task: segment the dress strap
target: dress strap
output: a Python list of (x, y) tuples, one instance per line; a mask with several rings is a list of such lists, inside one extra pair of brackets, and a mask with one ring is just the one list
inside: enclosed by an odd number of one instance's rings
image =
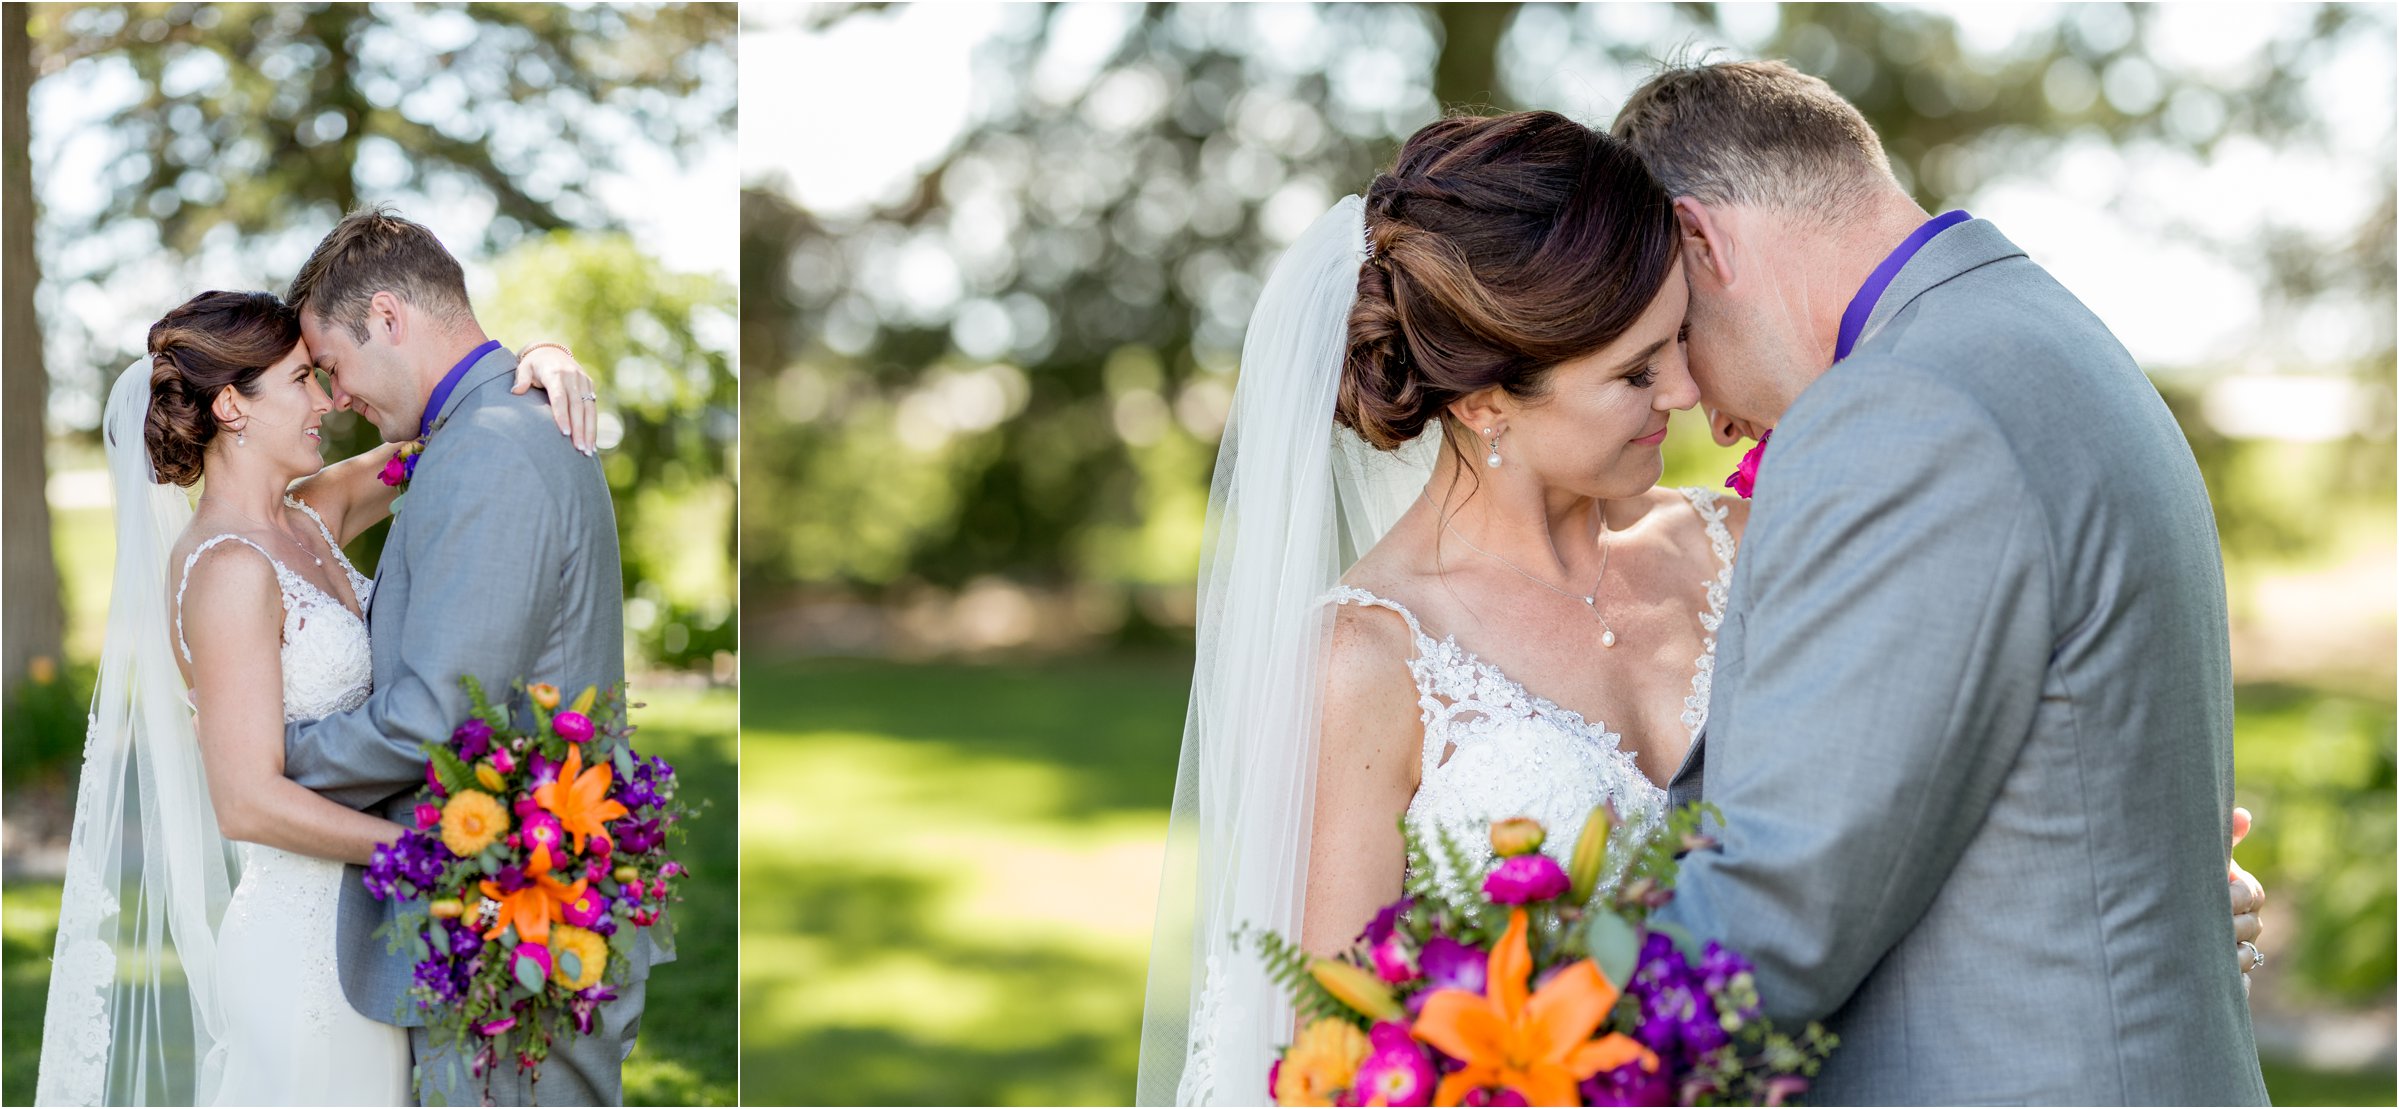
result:
[(193, 661), (184, 632), (183, 609), (184, 595), (188, 587), (189, 574), (201, 556), (211, 549), (228, 541), (236, 542), (249, 546), (267, 560), (274, 569), (280, 590), (287, 588), (285, 583), (291, 572), (261, 545), (246, 537), (233, 533), (222, 533), (206, 539), (188, 555), (183, 565), (176, 592), (175, 607), (176, 640), (185, 662), (189, 664)]
[(305, 502), (287, 494), (283, 502), (285, 506), (299, 510), (312, 520), (346, 573), (354, 581), (362, 577), (349, 560), (341, 545), (317, 511)]
[(1441, 700), (1434, 686), (1430, 661), (1441, 645), (1425, 632), (1416, 616), (1401, 603), (1355, 587), (1337, 586), (1324, 598), (1337, 605), (1355, 605), (1385, 608), (1398, 614), (1407, 624), (1413, 636), (1415, 653), (1406, 663), (1413, 683), (1417, 689), (1426, 724), (1420, 755), (1423, 775), (1430, 776), (1441, 764), (1447, 746), (1431, 723), (1442, 708)]

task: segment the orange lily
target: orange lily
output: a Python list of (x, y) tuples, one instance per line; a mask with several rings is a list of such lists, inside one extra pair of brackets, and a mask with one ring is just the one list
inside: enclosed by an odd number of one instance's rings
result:
[(1526, 912), (1512, 911), (1509, 928), (1489, 957), (1486, 996), (1452, 988), (1435, 992), (1425, 1001), (1412, 1034), (1466, 1065), (1440, 1082), (1434, 1104), (1457, 1107), (1472, 1090), (1495, 1086), (1513, 1089), (1534, 1105), (1579, 1106), (1579, 1080), (1637, 1059), (1653, 1072), (1658, 1065), (1656, 1055), (1630, 1037), (1618, 1033), (1592, 1040), (1620, 994), (1588, 958), (1565, 968), (1528, 997), (1528, 980), (1532, 971)]
[(536, 787), (533, 794), (536, 803), (557, 816), (562, 826), (572, 837), (574, 852), (581, 853), (588, 835), (603, 834), (605, 822), (629, 815), (623, 804), (607, 798), (613, 775), (610, 764), (600, 762), (587, 771), (583, 768), (579, 745), (569, 745), (569, 752), (555, 781)]
[(582, 897), (588, 886), (588, 879), (579, 879), (570, 885), (559, 882), (549, 874), (544, 853), (537, 853), (529, 874), (530, 884), (513, 893), (503, 893), (496, 882), (486, 879), (479, 884), (480, 892), (500, 905), (498, 918), (482, 937), (495, 940), (507, 927), (514, 925), (521, 940), (539, 943), (548, 941), (551, 922), (564, 921), (564, 906)]

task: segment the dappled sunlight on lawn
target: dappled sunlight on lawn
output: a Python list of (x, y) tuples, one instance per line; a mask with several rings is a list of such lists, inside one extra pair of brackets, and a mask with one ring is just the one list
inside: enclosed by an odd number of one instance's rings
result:
[(827, 662), (752, 669), (744, 732), (744, 1094), (751, 1101), (1038, 1104), (1121, 1103), (1131, 1096), (1149, 932), (1188, 663), (1168, 661), (1000, 669)]

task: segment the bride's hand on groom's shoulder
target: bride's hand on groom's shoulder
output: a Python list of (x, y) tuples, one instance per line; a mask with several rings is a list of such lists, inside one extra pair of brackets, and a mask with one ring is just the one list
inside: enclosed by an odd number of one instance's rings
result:
[(553, 418), (561, 433), (569, 436), (577, 449), (588, 456), (596, 455), (597, 417), (596, 384), (564, 344), (545, 341), (528, 346), (518, 356), (512, 393), (521, 395), (534, 386), (544, 389)]

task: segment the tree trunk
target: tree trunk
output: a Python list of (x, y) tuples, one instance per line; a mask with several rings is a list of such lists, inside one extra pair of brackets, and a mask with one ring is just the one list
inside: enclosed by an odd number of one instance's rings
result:
[(0, 610), (0, 698), (12, 701), (28, 674), (41, 681), (54, 680), (62, 653), (64, 617), (46, 497), (45, 421), (48, 387), (34, 297), (40, 274), (34, 246), (36, 207), (31, 175), (28, 101), (33, 72), (28, 5), (9, 4), (0, 17), (0, 147), (0, 256), (0, 536), (0, 587), (6, 599)]
[(1515, 3), (1439, 3), (1433, 9), (1444, 31), (1444, 40), (1434, 74), (1434, 95), (1443, 112), (1462, 107), (1503, 109), (1508, 106), (1498, 86), (1498, 46), (1519, 5)]

